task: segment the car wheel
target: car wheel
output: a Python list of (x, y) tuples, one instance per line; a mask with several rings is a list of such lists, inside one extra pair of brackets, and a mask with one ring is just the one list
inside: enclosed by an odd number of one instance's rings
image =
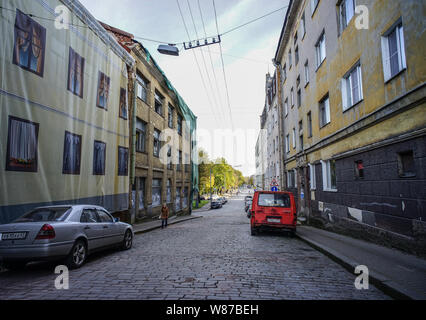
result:
[(251, 227), (251, 236), (255, 236), (259, 233), (258, 232), (254, 227)]
[(133, 239), (133, 235), (131, 231), (132, 230), (126, 230), (125, 235), (123, 240), (122, 249), (125, 250), (129, 250), (132, 246)]
[(6, 262), (3, 264), (4, 268), (8, 269), (10, 271), (15, 271), (24, 269), (27, 263), (26, 261), (24, 262)]
[(70, 253), (66, 259), (65, 264), (71, 269), (76, 269), (81, 267), (84, 263), (86, 259), (87, 255), (87, 248), (85, 243), (81, 240), (77, 240), (73, 246)]

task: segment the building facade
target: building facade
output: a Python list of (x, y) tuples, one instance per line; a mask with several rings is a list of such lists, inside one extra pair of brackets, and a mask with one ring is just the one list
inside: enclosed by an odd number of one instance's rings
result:
[(366, 238), (404, 249), (424, 252), (426, 231), (426, 121), (425, 92), (426, 67), (424, 60), (426, 42), (424, 13), (426, 4), (420, 0), (401, 1), (323, 0), (290, 1), (275, 57), (277, 68), (280, 72), (280, 80), (283, 132), (283, 157), (286, 185), (296, 196), (299, 214), (306, 217), (310, 223), (321, 225), (332, 230)]
[(146, 48), (130, 34), (124, 31), (102, 23), (105, 29), (115, 36), (118, 41), (132, 56), (136, 62), (134, 71), (135, 79), (129, 90), (130, 99), (134, 102), (136, 108), (130, 110), (130, 116), (134, 121), (130, 122), (131, 142), (135, 146), (131, 152), (134, 156), (130, 166), (134, 168), (134, 176), (130, 178), (130, 206), (131, 220), (135, 221), (152, 217), (158, 217), (163, 203), (167, 204), (171, 214), (189, 214), (192, 207), (192, 194), (199, 184), (193, 181), (195, 171), (193, 157), (195, 131), (191, 131), (191, 124), (188, 120), (188, 112), (195, 121), (195, 117), (191, 112), (182, 108), (182, 101)]
[(266, 145), (265, 151), (266, 157), (266, 166), (264, 184), (264, 189), (269, 190), (274, 186), (280, 189), (283, 187), (282, 180), (281, 169), (282, 165), (280, 143), (281, 145), (280, 134), (280, 124), (279, 109), (278, 101), (279, 103), (277, 88), (277, 78), (275, 73), (271, 78), (269, 72), (266, 76), (265, 89), (265, 108), (264, 106)]
[[(114, 213), (128, 208), (128, 186), (129, 124), (127, 106), (128, 70), (133, 68), (134, 60), (102, 27), (78, 1), (64, 0), (7, 0), (2, 2), (0, 17), (2, 48), (0, 55), (1, 72), (0, 77), (0, 223), (8, 223), (36, 206), (85, 203), (100, 205)], [(61, 24), (55, 21), (57, 8), (67, 12), (70, 23)]]

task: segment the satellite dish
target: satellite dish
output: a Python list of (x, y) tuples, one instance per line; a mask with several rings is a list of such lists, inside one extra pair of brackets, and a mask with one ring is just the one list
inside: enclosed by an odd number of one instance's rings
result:
[(158, 49), (157, 49), (160, 53), (168, 55), (179, 56), (179, 52), (178, 48), (172, 45), (159, 45)]

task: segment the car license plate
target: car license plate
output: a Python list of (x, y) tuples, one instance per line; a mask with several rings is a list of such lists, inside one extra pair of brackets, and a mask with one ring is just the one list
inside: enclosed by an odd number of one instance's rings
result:
[(2, 240), (22, 240), (26, 238), (27, 233), (25, 232), (17, 232), (13, 233), (3, 233), (1, 237)]
[(269, 222), (272, 223), (280, 223), (280, 219), (274, 219), (270, 218), (266, 220)]

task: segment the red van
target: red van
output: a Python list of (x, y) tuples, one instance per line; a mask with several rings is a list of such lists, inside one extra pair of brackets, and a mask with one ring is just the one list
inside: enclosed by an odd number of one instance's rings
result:
[(296, 230), (297, 215), (295, 202), (293, 194), (289, 192), (257, 191), (256, 190), (253, 197), (251, 215), (251, 235), (253, 236), (257, 234), (259, 230), (281, 230), (289, 232), (292, 236), (295, 234)]

